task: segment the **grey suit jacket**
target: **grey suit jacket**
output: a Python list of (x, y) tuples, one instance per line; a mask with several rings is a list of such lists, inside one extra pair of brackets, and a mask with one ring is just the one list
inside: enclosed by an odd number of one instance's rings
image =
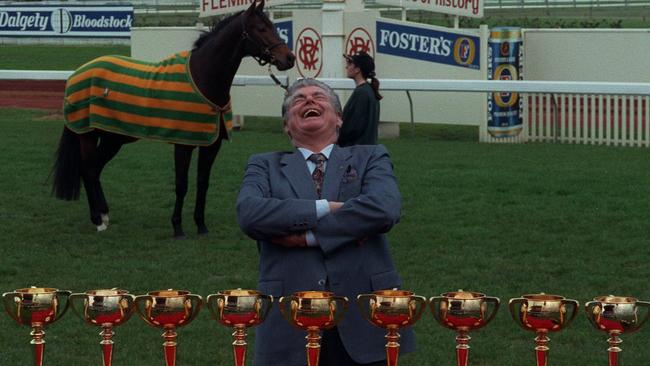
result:
[[(356, 295), (401, 286), (401, 281), (395, 269), (385, 235), (400, 218), (400, 195), (387, 151), (383, 145), (370, 146), (334, 147), (327, 163), (322, 191), (324, 200), (346, 202), (338, 211), (317, 220), (314, 200), (318, 199), (312, 179), (302, 155), (299, 151), (267, 153), (252, 156), (249, 161), (237, 201), (238, 220), (242, 230), (257, 242), (260, 255), (258, 288), (263, 293), (273, 295), (276, 301), (266, 321), (256, 328), (255, 353), (254, 364), (260, 366), (289, 366), (306, 364), (304, 331), (292, 328), (279, 312), (277, 299), (298, 291), (326, 290), (348, 298), (350, 302), (346, 315), (338, 326), (340, 337), (348, 353), (357, 363), (368, 363), (385, 359), (385, 332), (362, 319), (356, 301)], [(269, 238), (307, 231), (312, 230), (320, 246), (313, 248), (288, 248), (268, 242)], [(400, 343), (402, 352), (413, 351), (415, 344), (412, 332), (403, 330)]]

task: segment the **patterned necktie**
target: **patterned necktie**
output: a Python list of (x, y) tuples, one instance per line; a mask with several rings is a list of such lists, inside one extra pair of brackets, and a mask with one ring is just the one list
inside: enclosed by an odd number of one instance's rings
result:
[(312, 173), (312, 177), (314, 181), (316, 189), (317, 194), (319, 199), (321, 198), (321, 194), (324, 177), (324, 162), (326, 161), (326, 157), (321, 153), (316, 154), (312, 154), (308, 159), (316, 165), (315, 169)]

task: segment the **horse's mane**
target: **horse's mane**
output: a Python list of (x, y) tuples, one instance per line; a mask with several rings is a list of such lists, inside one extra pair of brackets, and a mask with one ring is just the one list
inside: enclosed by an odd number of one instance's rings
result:
[(236, 13), (225, 18), (216, 24), (211, 26), (209, 31), (203, 31), (199, 38), (194, 42), (193, 50), (197, 49), (204, 45), (208, 40), (217, 34), (221, 30), (224, 28), (242, 13), (244, 11), (239, 11), (241, 12)]

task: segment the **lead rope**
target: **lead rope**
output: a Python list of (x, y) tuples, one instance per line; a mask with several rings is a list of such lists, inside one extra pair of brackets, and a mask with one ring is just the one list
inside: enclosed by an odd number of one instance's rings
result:
[(285, 93), (288, 89), (289, 80), (287, 76), (287, 85), (283, 85), (279, 79), (274, 75), (271, 69), (271, 63), (270, 65), (269, 63), (268, 68), (269, 75), (274, 82), (279, 86), (285, 90)]

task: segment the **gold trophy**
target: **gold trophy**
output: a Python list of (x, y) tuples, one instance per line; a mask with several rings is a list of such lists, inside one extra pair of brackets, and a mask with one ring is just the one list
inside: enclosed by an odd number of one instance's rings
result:
[(332, 328), (342, 320), (348, 305), (348, 300), (346, 297), (336, 296), (331, 292), (319, 291), (306, 291), (302, 292), (297, 292), (290, 296), (281, 297), (279, 301), (280, 311), (287, 321), (294, 326), (309, 332), (306, 338), (308, 342), (306, 346), (307, 362), (307, 366), (318, 366), (320, 353), (320, 331), (326, 329)]
[(31, 334), (32, 338), (30, 343), (34, 345), (35, 365), (42, 366), (45, 341), (44, 339), (45, 333), (43, 329), (46, 325), (54, 322), (63, 316), (67, 309), (69, 302), (68, 298), (71, 292), (52, 288), (43, 288), (31, 287), (27, 288), (17, 289), (13, 292), (8, 292), (3, 294), (4, 305), (7, 312), (17, 323), (26, 325), (32, 328)]
[(190, 323), (197, 315), (203, 303), (201, 296), (193, 294), (188, 291), (168, 290), (150, 292), (146, 295), (140, 295), (135, 298), (135, 307), (140, 317), (151, 326), (163, 328), (164, 332), (161, 336), (166, 340), (163, 344), (166, 366), (175, 366), (176, 362), (176, 355), (177, 337), (176, 328)]
[[(456, 331), (458, 335), (456, 338), (456, 346), (457, 366), (467, 366), (470, 348), (469, 342), (472, 338), (468, 335), (469, 331), (481, 328), (488, 324), (492, 320), (496, 314), (500, 304), (500, 299), (495, 297), (489, 297), (482, 293), (472, 292), (465, 292), (461, 290), (457, 292), (448, 292), (436, 297), (431, 297), (429, 301), (432, 312), (437, 322), (443, 326)], [(488, 315), (489, 304), (492, 304), (492, 310)]]
[(426, 298), (414, 295), (412, 291), (394, 290), (383, 290), (376, 291), (371, 294), (364, 294), (358, 295), (357, 300), (362, 316), (372, 324), (387, 330), (387, 335), (385, 336), (387, 340), (386, 348), (387, 362), (387, 366), (397, 366), (400, 346), (398, 342), (400, 338), (398, 331), (401, 328), (410, 326), (416, 322), (421, 316), (426, 307)]
[(264, 321), (272, 305), (273, 297), (269, 295), (264, 295), (257, 291), (237, 289), (235, 290), (228, 290), (209, 295), (206, 300), (206, 304), (213, 317), (223, 325), (234, 328), (235, 330), (232, 335), (234, 340), (232, 344), (233, 345), (234, 359), (235, 366), (244, 366), (246, 357), (247, 346), (246, 337), (246, 328), (256, 326)]
[[(622, 342), (619, 337), (620, 334), (627, 333), (632, 333), (638, 330), (647, 321), (650, 316), (650, 302), (639, 301), (635, 298), (609, 295), (596, 297), (594, 300), (585, 304), (585, 308), (589, 321), (598, 329), (607, 332), (611, 338), (608, 339), (609, 347), (607, 350), (609, 358), (609, 366), (619, 366), (620, 354), (622, 350), (619, 346)], [(638, 307), (646, 307), (645, 315), (639, 317)]]
[(132, 316), (134, 309), (134, 296), (123, 290), (113, 289), (99, 289), (70, 295), (69, 301), (72, 309), (80, 318), (90, 325), (100, 326), (103, 330), (99, 333), (102, 338), (100, 345), (102, 349), (103, 366), (112, 366), (113, 343), (112, 337), (114, 336), (113, 328), (126, 322)]
[[(515, 322), (523, 328), (527, 330), (535, 331), (537, 336), (535, 339), (536, 345), (535, 349), (536, 353), (537, 366), (546, 366), (548, 359), (548, 352), (549, 348), (547, 345), (550, 339), (546, 336), (550, 332), (555, 332), (565, 328), (571, 323), (577, 314), (578, 302), (575, 300), (565, 299), (564, 296), (541, 294), (534, 294), (524, 295), (520, 298), (514, 298), (509, 300), (509, 309)], [(568, 306), (572, 310), (567, 310)]]

